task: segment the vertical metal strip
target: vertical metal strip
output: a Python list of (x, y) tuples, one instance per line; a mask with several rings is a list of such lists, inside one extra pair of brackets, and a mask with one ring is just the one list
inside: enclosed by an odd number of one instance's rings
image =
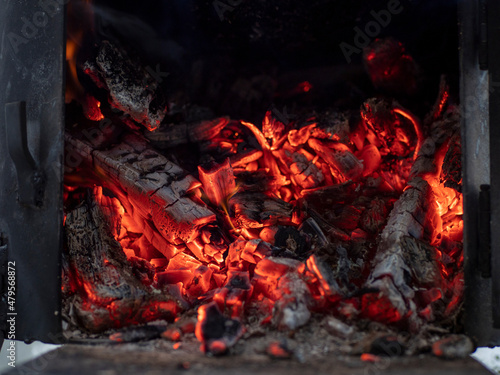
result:
[(495, 0), (490, 0), (487, 5), (488, 19), (488, 61), (489, 83), (489, 125), (490, 147), (490, 162), (491, 188), (490, 192), (491, 206), (491, 257), (492, 261), (491, 266), (493, 278), (492, 279), (492, 309), (494, 328), (500, 328), (500, 272), (496, 271), (500, 269), (500, 90), (497, 85), (500, 84), (500, 23), (498, 22), (500, 15), (500, 2)]

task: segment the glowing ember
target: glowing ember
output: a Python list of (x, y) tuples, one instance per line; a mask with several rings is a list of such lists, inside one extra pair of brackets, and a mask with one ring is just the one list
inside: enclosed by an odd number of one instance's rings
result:
[[(423, 121), (399, 104), (379, 97), (363, 102), (357, 122), (346, 126), (325, 116), (314, 115), (299, 121), (280, 121), (267, 111), (260, 126), (249, 122), (219, 119), (198, 128), (208, 130), (199, 146), (205, 153), (202, 163), (190, 173), (169, 160), (138, 133), (118, 135), (96, 149), (77, 135), (66, 135), (67, 142), (86, 162), (66, 175), (65, 197), (68, 208), (67, 232), (78, 238), (73, 207), (84, 199), (97, 203), (108, 224), (99, 233), (103, 239), (112, 236), (113, 247), (120, 247), (127, 272), (120, 271), (115, 257), (105, 255), (95, 261), (107, 279), (87, 277), (74, 258), (70, 264), (63, 289), (65, 295), (79, 297), (84, 313), (95, 312), (96, 320), (89, 319), (86, 328), (95, 331), (163, 318), (178, 319), (183, 310), (198, 311), (197, 327), (177, 325), (162, 333), (162, 337), (175, 342), (194, 329), (205, 353), (224, 354), (243, 334), (250, 315), (255, 323), (293, 331), (309, 322), (313, 313), (328, 314), (345, 331), (343, 320), (367, 319), (417, 332), (424, 322), (438, 322), (459, 311), (464, 287), (462, 268), (463, 198), (460, 189), (461, 178), (453, 164), (459, 161), (456, 110), (449, 102), (448, 90), (443, 90), (432, 113)], [(399, 42), (391, 40), (364, 53), (368, 69), (376, 83), (383, 86), (382, 74), (394, 78), (416, 67)], [(116, 86), (110, 94), (110, 103), (150, 130), (159, 126), (167, 112), (164, 105), (157, 113), (135, 108), (118, 98), (122, 88)], [(103, 294), (102, 284), (133, 277), (139, 290), (149, 295), (147, 301), (140, 292), (132, 301), (118, 294)], [(88, 120), (96, 122), (104, 119), (100, 101), (77, 90), (77, 97)], [(113, 85), (98, 61), (87, 70), (97, 84)], [(266, 350), (271, 357), (288, 358), (291, 354), (283, 343), (273, 341)], [(395, 56), (393, 71), (381, 71), (379, 54)], [(151, 133), (152, 143), (177, 134), (168, 128), (166, 134)], [(295, 89), (307, 94), (313, 87), (307, 80)], [(104, 47), (122, 58), (127, 57), (109, 42)], [(76, 47), (69, 42), (68, 59), (74, 62)], [(377, 362), (379, 357), (363, 353), (362, 361)], [(83, 188), (93, 188), (93, 194), (87, 194)], [(142, 93), (152, 99), (149, 89)], [(120, 342), (121, 335), (111, 337)]]

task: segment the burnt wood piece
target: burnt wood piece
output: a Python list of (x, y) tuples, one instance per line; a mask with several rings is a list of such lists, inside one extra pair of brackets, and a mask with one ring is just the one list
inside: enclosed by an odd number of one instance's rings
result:
[(144, 233), (148, 241), (160, 251), (170, 260), (176, 250), (168, 244), (179, 244), (193, 241), (198, 235), (203, 226), (216, 221), (215, 214), (201, 202), (187, 196), (201, 186), (200, 182), (181, 168), (164, 157), (149, 146), (146, 140), (139, 136), (130, 134), (122, 138), (120, 143), (107, 150), (95, 150), (88, 144), (66, 133), (66, 147), (84, 159), (96, 172), (99, 182), (117, 196), (128, 214), (132, 216), (138, 227), (138, 233)]
[(203, 184), (204, 190), (210, 202), (215, 206), (222, 206), (227, 207), (227, 201), (236, 191), (236, 184), (232, 166), (228, 157), (222, 164), (213, 163), (207, 167), (202, 166), (198, 166), (199, 176), (200, 180)]
[(83, 64), (83, 70), (94, 82), (100, 88), (108, 90), (110, 104), (127, 114), (136, 122), (143, 125), (150, 130), (156, 130), (167, 113), (167, 104), (158, 82), (139, 62), (132, 60), (121, 46), (103, 40), (98, 50), (95, 60), (89, 60)]
[(101, 332), (108, 329), (121, 327), (132, 324), (138, 324), (157, 319), (173, 320), (182, 309), (181, 303), (165, 293), (154, 293), (153, 287), (147, 287), (134, 275), (133, 270), (126, 257), (121, 246), (114, 238), (105, 216), (95, 200), (88, 198), (79, 206), (67, 214), (65, 228), (69, 277), (64, 279), (70, 284), (65, 286), (65, 296), (70, 299), (65, 304), (70, 310), (67, 314), (71, 319), (73, 323), (91, 332)]
[(424, 179), (412, 180), (412, 186), (405, 191), (396, 203), (389, 217), (387, 225), (382, 232), (380, 241), (374, 261), (374, 267), (367, 281), (367, 288), (378, 288), (391, 302), (404, 317), (409, 310), (413, 311), (412, 316), (416, 316), (416, 306), (412, 300), (415, 295), (412, 283), (407, 281), (406, 274), (412, 274), (414, 268), (423, 267), (414, 257), (408, 256), (409, 248), (406, 242), (408, 235), (417, 239), (424, 239), (425, 226), (429, 213), (426, 209), (428, 203), (432, 197), (432, 192), (430, 187)]
[(363, 163), (351, 152), (347, 150), (336, 149), (327, 147), (324, 143), (314, 138), (309, 138), (308, 144), (318, 155), (322, 157), (329, 166), (338, 172), (340, 181), (341, 183), (350, 179), (355, 180), (361, 176), (363, 171)]
[[(422, 177), (430, 175), (437, 175), (439, 167), (436, 163), (436, 157), (439, 150), (455, 135), (459, 128), (459, 116), (457, 108), (451, 108), (448, 112), (442, 111), (438, 117), (429, 126), (431, 134), (423, 143), (410, 173), (410, 180), (407, 187), (395, 205), (389, 217), (388, 222), (381, 234), (381, 239), (373, 262), (374, 266), (365, 286), (369, 288), (377, 288), (392, 304), (402, 317), (409, 314), (410, 329), (417, 330), (423, 323), (422, 319), (417, 316), (417, 307), (413, 299), (415, 295), (414, 289), (432, 279), (437, 278), (436, 273), (437, 261), (425, 256), (415, 256), (414, 244), (408, 241), (408, 237), (412, 237), (417, 240), (428, 240), (434, 226), (433, 218), (439, 217), (434, 203), (432, 188)], [(410, 281), (406, 275), (413, 275)]]
[(207, 120), (191, 123), (184, 123), (172, 125), (162, 125), (157, 131), (145, 133), (145, 137), (150, 140), (155, 147), (162, 149), (166, 149), (185, 144), (210, 140), (219, 134), (222, 129), (229, 123), (229, 119), (226, 117), (222, 117), (211, 120)]
[(293, 210), (293, 206), (283, 200), (265, 195), (264, 193), (236, 193), (229, 201), (230, 214), (234, 219), (233, 223), (239, 227), (248, 228), (259, 228), (266, 226), (277, 224), (287, 224), (291, 222)]

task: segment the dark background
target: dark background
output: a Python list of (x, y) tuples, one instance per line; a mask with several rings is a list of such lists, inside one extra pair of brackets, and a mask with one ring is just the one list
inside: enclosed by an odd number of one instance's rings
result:
[[(326, 108), (358, 108), (364, 99), (377, 94), (364, 71), (361, 53), (351, 55), (352, 61), (348, 63), (339, 45), (343, 42), (354, 45), (355, 25), (363, 29), (373, 18), (371, 11), (387, 10), (389, 1), (384, 1), (268, 0), (242, 0), (200, 1), (192, 0), (150, 1), (139, 3), (135, 0), (101, 0), (95, 2), (96, 32), (102, 38), (117, 37), (132, 50), (137, 51), (148, 64), (170, 74), (163, 83), (170, 99), (178, 104), (189, 102), (208, 107), (216, 114), (258, 120), (270, 106), (322, 110)], [(442, 0), (433, 1), (401, 0), (402, 13), (392, 15), (390, 24), (382, 28), (378, 38), (394, 37), (402, 43), (421, 68), (424, 85), (417, 95), (396, 97), (403, 104), (422, 116), (436, 98), (440, 74), (447, 74), (453, 98), (458, 96), (458, 34), (456, 1)], [(313, 87), (307, 94), (296, 87), (306, 80)], [(222, 19), (216, 10), (217, 6), (223, 13)]]

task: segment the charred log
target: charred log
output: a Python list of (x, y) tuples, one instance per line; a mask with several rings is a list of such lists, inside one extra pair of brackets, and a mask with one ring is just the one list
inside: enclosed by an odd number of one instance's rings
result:
[(164, 293), (153, 293), (152, 288), (145, 286), (134, 274), (132, 267), (128, 262), (120, 245), (113, 237), (108, 224), (101, 210), (95, 201), (89, 198), (78, 207), (67, 214), (66, 223), (66, 245), (68, 253), (68, 268), (74, 284), (67, 287), (72, 311), (71, 316), (78, 325), (91, 332), (99, 332), (112, 328), (117, 328), (159, 319), (173, 320), (182, 309), (180, 302)]
[(214, 138), (226, 126), (229, 121), (227, 118), (223, 117), (212, 120), (208, 120), (191, 123), (183, 123), (175, 125), (163, 125), (155, 131), (145, 133), (146, 138), (150, 140), (155, 147), (162, 149), (166, 149), (185, 144), (206, 141)]
[(135, 135), (129, 135), (123, 138), (120, 144), (108, 150), (94, 150), (84, 142), (66, 134), (67, 147), (77, 153), (88, 163), (92, 165), (101, 172), (99, 178), (103, 185), (113, 192), (120, 200), (129, 214), (141, 220), (137, 223), (150, 242), (168, 258), (172, 256), (171, 247), (165, 246), (165, 239), (167, 244), (176, 244), (193, 241), (198, 234), (200, 228), (207, 224), (215, 221), (215, 214), (202, 204), (190, 198), (188, 194), (200, 186), (198, 181), (179, 167), (149, 147), (146, 141)]
[(94, 61), (90, 60), (83, 65), (84, 72), (89, 75), (97, 86), (108, 91), (110, 104), (127, 114), (136, 122), (145, 126), (150, 130), (157, 129), (167, 113), (166, 101), (157, 81), (139, 62), (133, 61), (121, 47), (108, 41), (103, 41)]

